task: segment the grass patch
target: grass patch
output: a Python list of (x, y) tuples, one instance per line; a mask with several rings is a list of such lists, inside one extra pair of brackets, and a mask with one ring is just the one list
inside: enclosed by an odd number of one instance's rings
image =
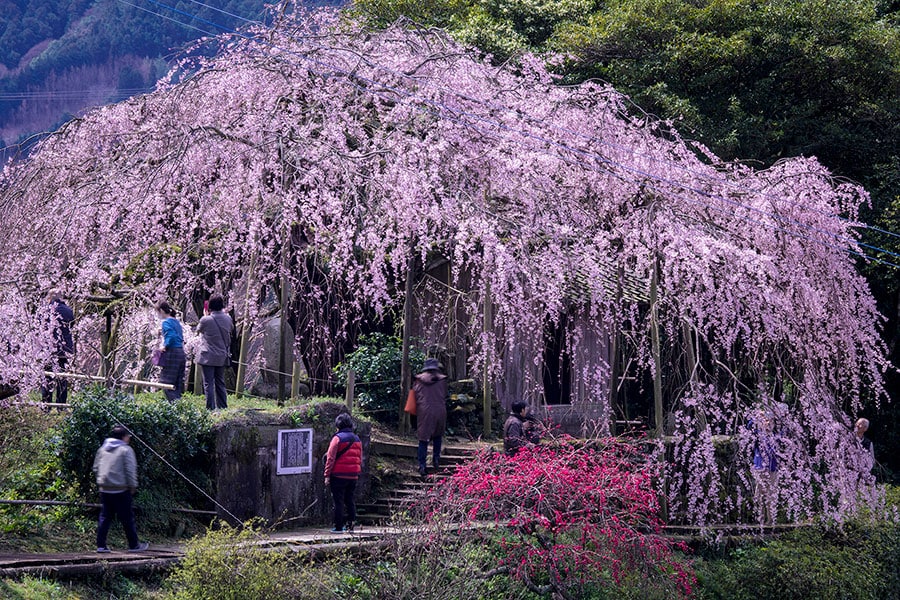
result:
[(158, 578), (140, 579), (131, 580), (119, 575), (112, 575), (99, 581), (89, 582), (63, 582), (31, 577), (25, 577), (15, 580), (0, 580), (0, 598), (7, 600), (160, 600), (163, 596)]

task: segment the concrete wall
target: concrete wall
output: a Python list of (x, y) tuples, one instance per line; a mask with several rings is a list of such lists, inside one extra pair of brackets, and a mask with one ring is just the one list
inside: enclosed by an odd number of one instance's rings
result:
[[(259, 516), (271, 524), (282, 522), (286, 527), (308, 524), (325, 524), (330, 522), (332, 507), (330, 494), (324, 484), (324, 456), (334, 432), (333, 422), (338, 413), (346, 409), (340, 404), (320, 403), (296, 408), (280, 414), (249, 412), (239, 418), (220, 424), (216, 431), (215, 477), (217, 492), (216, 500), (242, 521)], [(277, 432), (281, 429), (296, 429), (314, 428), (312, 473), (276, 475)], [(362, 440), (364, 453), (363, 470), (357, 489), (358, 501), (368, 496), (370, 484), (369, 466), (370, 426), (365, 423), (356, 423), (356, 432)], [(221, 518), (225, 514), (219, 509)]]
[(539, 417), (546, 419), (553, 426), (557, 426), (559, 432), (571, 435), (575, 437), (593, 437), (599, 435), (604, 436), (609, 434), (609, 423), (605, 415), (603, 405), (587, 403), (579, 403), (571, 405), (551, 405), (542, 407), (538, 412)]

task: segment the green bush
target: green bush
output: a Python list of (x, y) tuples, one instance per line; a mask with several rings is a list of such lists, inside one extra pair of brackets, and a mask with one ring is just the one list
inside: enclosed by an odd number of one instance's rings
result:
[(35, 407), (17, 407), (13, 406), (0, 411), (0, 491), (6, 499), (33, 499), (46, 497), (49, 488), (53, 488), (56, 481), (58, 468), (55, 452), (58, 448), (59, 441), (55, 426), (59, 420), (58, 416), (43, 412)]
[[(68, 482), (61, 480), (58, 454), (60, 443), (57, 424), (62, 420), (60, 414), (46, 413), (34, 407), (10, 406), (0, 412), (0, 498), (12, 500), (78, 500), (77, 495)], [(67, 530), (62, 539), (77, 543), (78, 534), (86, 525), (79, 511), (66, 506), (45, 506), (0, 505), (0, 551), (32, 549), (37, 551), (45, 549), (45, 544), (55, 548), (60, 540), (59, 530), (63, 528)]]
[[(334, 372), (340, 382), (345, 381), (348, 370), (355, 370), (356, 392), (356, 400), (360, 408), (380, 420), (390, 422), (396, 420), (399, 409), (401, 392), (402, 340), (396, 336), (376, 333), (360, 337), (358, 349), (347, 355), (346, 360), (335, 367)], [(410, 348), (410, 362), (413, 372), (418, 372), (424, 364), (425, 355), (420, 349)]]
[(300, 600), (336, 597), (340, 582), (334, 571), (326, 565), (315, 565), (301, 555), (270, 548), (258, 532), (251, 527), (240, 529), (224, 526), (219, 530), (214, 530), (190, 542), (184, 559), (166, 582), (167, 600)]
[(184, 400), (173, 403), (151, 396), (139, 400), (123, 393), (100, 388), (91, 388), (74, 399), (71, 415), (61, 429), (60, 464), (64, 475), (85, 498), (94, 495), (96, 489), (92, 467), (95, 454), (110, 430), (119, 422), (127, 426), (139, 438), (131, 441), (138, 460), (139, 492), (136, 501), (143, 510), (143, 521), (159, 525), (168, 518), (166, 508), (206, 505), (208, 501), (180, 475), (149, 450), (148, 446), (200, 487), (209, 492), (213, 442), (211, 421), (207, 412)]
[(874, 524), (847, 524), (841, 529), (812, 528), (795, 531), (762, 545), (740, 547), (729, 552), (725, 557), (698, 561), (695, 565), (698, 577), (699, 597), (706, 599), (751, 600), (880, 600), (900, 597), (900, 524), (883, 522)]

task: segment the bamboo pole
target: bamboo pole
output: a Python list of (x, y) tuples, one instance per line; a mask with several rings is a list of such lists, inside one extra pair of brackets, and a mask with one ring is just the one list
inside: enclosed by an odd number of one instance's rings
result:
[(195, 361), (193, 363), (194, 371), (193, 386), (194, 390), (194, 394), (199, 395), (204, 395), (203, 381), (202, 366)]
[[(610, 336), (610, 376), (608, 400), (611, 414), (610, 435), (616, 436), (616, 415), (615, 410), (617, 405), (621, 363), (620, 358), (620, 310), (622, 298), (622, 280), (624, 276), (624, 269), (620, 266), (617, 271), (618, 275), (616, 285), (616, 300), (615, 319)], [(623, 404), (623, 413), (627, 421), (628, 418), (627, 400)]]
[(104, 315), (105, 319), (105, 328), (101, 335), (101, 362), (99, 376), (101, 381), (105, 381), (111, 374), (110, 352), (112, 329), (112, 314), (107, 310)]
[(489, 334), (493, 329), (492, 306), (490, 281), (486, 279), (484, 287), (483, 312), (483, 328), (484, 360), (484, 370), (482, 380), (483, 406), (483, 436), (486, 438), (490, 436), (492, 432), (492, 392), (490, 379), (491, 361), (491, 353), (488, 347), (488, 342)]
[[(89, 503), (66, 501), (42, 500), (18, 500), (0, 499), (0, 504), (5, 505), (36, 506), (70, 506), (78, 508), (100, 509), (102, 505), (98, 503)], [(169, 512), (209, 516), (215, 516), (219, 513), (215, 511), (192, 509), (176, 508), (165, 508), (164, 511)], [(142, 510), (141, 506), (135, 505), (136, 510)]]
[[(71, 379), (100, 382), (107, 382), (108, 378), (100, 376), (87, 375), (76, 373), (44, 371), (45, 376), (55, 378)], [(130, 385), (142, 387), (150, 387), (169, 390), (174, 390), (174, 385), (157, 382), (131, 379), (121, 379), (116, 382), (126, 385)]]
[[(694, 343), (695, 338), (691, 327), (687, 322), (683, 322), (682, 327), (682, 336), (686, 354), (686, 366), (689, 372), (689, 382), (694, 383), (697, 378), (698, 361)], [(701, 407), (694, 407), (694, 413), (699, 427), (701, 431), (705, 431), (708, 426), (706, 416)]]
[[(277, 406), (285, 406), (287, 358), (288, 317), (290, 297), (290, 285), (288, 274), (290, 259), (290, 231), (282, 247), (281, 267), (281, 288), (279, 342), (279, 366)], [(293, 347), (291, 343), (291, 359), (293, 362)]]
[(251, 326), (249, 320), (249, 308), (251, 300), (251, 291), (253, 288), (253, 282), (257, 258), (257, 252), (255, 249), (251, 256), (247, 279), (247, 288), (246, 290), (242, 322), (238, 364), (235, 387), (235, 393), (237, 398), (241, 398), (243, 394), (245, 384), (247, 360), (247, 356), (249, 349), (249, 339)]
[[(651, 332), (652, 354), (654, 365), (654, 379), (653, 383), (654, 395), (654, 405), (655, 435), (662, 440), (665, 432), (664, 423), (662, 388), (662, 374), (660, 340), (658, 316), (658, 278), (659, 260), (658, 255), (653, 266), (650, 291), (651, 316)], [(667, 521), (669, 516), (667, 496), (663, 492), (659, 499), (660, 514), (663, 520)], [(663, 490), (668, 487), (663, 473)]]
[(291, 398), (292, 402), (297, 403), (299, 400), (299, 391), (302, 378), (302, 366), (300, 362), (294, 360), (292, 369), (291, 390)]
[(653, 385), (655, 430), (656, 436), (661, 438), (664, 434), (664, 423), (662, 389), (661, 355), (657, 300), (658, 300), (658, 259), (654, 264), (651, 277), (650, 296), (650, 319), (652, 354), (654, 369)]
[(346, 379), (345, 402), (349, 412), (353, 413), (355, 393), (355, 371), (352, 369), (348, 369)]
[(409, 358), (411, 337), (412, 333), (413, 305), (412, 299), (414, 287), (415, 271), (415, 258), (412, 245), (410, 245), (410, 255), (405, 286), (405, 292), (403, 314), (402, 352), (401, 371), (401, 396), (399, 406), (399, 430), (404, 435), (410, 428), (410, 417), (405, 411), (405, 404), (412, 382), (412, 376)]

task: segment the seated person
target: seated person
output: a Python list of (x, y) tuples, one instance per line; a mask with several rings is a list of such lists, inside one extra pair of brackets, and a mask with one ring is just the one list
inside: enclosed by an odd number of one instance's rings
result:
[(509, 456), (513, 456), (522, 447), (528, 444), (536, 444), (540, 442), (539, 424), (529, 413), (528, 405), (522, 401), (515, 401), (511, 407), (511, 413), (504, 425), (504, 450)]

